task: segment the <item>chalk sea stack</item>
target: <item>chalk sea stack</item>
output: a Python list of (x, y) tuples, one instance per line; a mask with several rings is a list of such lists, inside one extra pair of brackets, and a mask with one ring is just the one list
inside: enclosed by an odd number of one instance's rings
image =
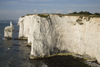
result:
[(12, 39), (12, 35), (14, 30), (14, 25), (13, 27), (11, 20), (10, 22), (10, 26), (5, 27), (4, 32), (4, 37), (7, 39)]

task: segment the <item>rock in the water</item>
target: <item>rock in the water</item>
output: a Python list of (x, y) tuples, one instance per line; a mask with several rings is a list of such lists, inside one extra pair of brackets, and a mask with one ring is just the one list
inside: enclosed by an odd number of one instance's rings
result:
[(8, 39), (12, 39), (12, 28), (10, 26), (6, 26), (8, 27), (5, 27), (4, 32), (4, 37)]
[(12, 29), (13, 32), (14, 30), (14, 25), (13, 27), (11, 20), (10, 22), (10, 26)]
[(12, 35), (14, 30), (14, 28), (12, 24), (12, 22), (10, 22), (10, 26), (5, 27), (4, 32), (4, 37), (7, 39), (12, 39)]

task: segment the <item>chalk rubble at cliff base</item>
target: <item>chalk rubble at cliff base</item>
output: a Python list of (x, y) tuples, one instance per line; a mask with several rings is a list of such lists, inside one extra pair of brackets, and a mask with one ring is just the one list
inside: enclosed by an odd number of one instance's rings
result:
[(67, 51), (82, 55), (88, 55), (93, 58), (97, 60), (100, 64), (100, 48), (99, 50), (100, 44), (100, 18), (93, 17), (75, 16), (64, 16), (53, 14), (30, 14), (32, 15), (27, 15), (19, 18), (19, 23), (18, 21), (19, 29), (19, 38), (23, 37), (28, 38), (28, 43), (31, 43), (31, 49), (30, 56), (35, 57), (46, 56), (60, 53), (64, 52), (66, 53)]

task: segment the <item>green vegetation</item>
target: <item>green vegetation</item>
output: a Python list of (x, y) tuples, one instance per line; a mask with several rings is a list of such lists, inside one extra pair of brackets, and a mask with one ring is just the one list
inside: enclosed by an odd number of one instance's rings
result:
[(26, 14), (25, 16), (21, 16), (21, 18), (25, 17), (26, 16), (30, 16), (35, 14)]
[(83, 25), (85, 23), (80, 23), (78, 24)]
[(13, 39), (10, 37), (5, 37), (5, 39), (9, 40)]
[(67, 14), (69, 16), (80, 16), (93, 17), (100, 17), (100, 13), (95, 13), (93, 14), (87, 11), (83, 12), (83, 11), (79, 12), (75, 12)]
[(81, 19), (77, 19), (76, 22), (81, 22), (83, 20)]
[(81, 22), (83, 20), (81, 19), (77, 19), (76, 22), (81, 25), (85, 24)]
[(76, 21), (78, 24), (83, 25), (82, 21), (83, 17), (84, 16), (80, 16)]
[(83, 16), (78, 17), (81, 19), (83, 19)]
[(89, 21), (91, 17), (88, 17), (87, 21)]
[[(66, 56), (55, 56), (48, 58), (44, 59), (44, 62), (49, 65), (49, 66), (56, 67), (90, 67), (92, 66), (88, 66), (88, 65), (84, 63), (84, 59), (78, 58), (79, 57), (76, 58), (70, 55)], [(49, 63), (50, 64), (48, 64), (48, 63)]]
[[(50, 13), (53, 15), (58, 15), (59, 17), (68, 16), (80, 16), (82, 19), (83, 16), (88, 17), (100, 17), (100, 13), (95, 13), (93, 14), (87, 11), (81, 11), (79, 12), (75, 12), (67, 14), (55, 13)], [(37, 15), (41, 17), (48, 18), (49, 20), (48, 16), (51, 14), (36, 14)], [(34, 14), (27, 14), (26, 16), (30, 16), (31, 15), (36, 15)], [(21, 16), (22, 18), (25, 17), (25, 16)]]
[(72, 14), (76, 15), (74, 14), (79, 15), (92, 15), (92, 13), (85, 11), (86, 12), (81, 11), (81, 12), (78, 13), (78, 12), (69, 13), (70, 16), (71, 14), (74, 15)]
[[(46, 18), (51, 14), (38, 14), (38, 16)], [(60, 17), (67, 15), (67, 14), (56, 13), (52, 13), (52, 15), (58, 15)], [(48, 19), (50, 19), (49, 17)]]
[(76, 25), (76, 24), (77, 23), (73, 24)]
[(40, 61), (41, 60), (46, 64), (51, 67), (92, 67), (85, 63), (86, 60), (85, 59), (73, 56), (72, 55), (72, 54), (67, 53), (69, 54), (65, 53), (67, 54), (61, 54), (63, 53), (49, 57), (39, 58), (33, 60), (30, 60), (30, 62), (32, 62), (33, 64), (34, 60), (36, 61)]
[(28, 43), (27, 46), (30, 47), (31, 47), (31, 43)]
[(26, 16), (21, 16), (21, 18), (25, 17)]
[(100, 15), (100, 13), (94, 13), (94, 15)]
[(57, 15), (60, 17), (66, 16), (63, 14), (58, 13)]
[(23, 36), (19, 38), (17, 39), (19, 40), (27, 40), (28, 38)]
[(50, 15), (48, 14), (38, 14), (38, 16), (46, 18)]

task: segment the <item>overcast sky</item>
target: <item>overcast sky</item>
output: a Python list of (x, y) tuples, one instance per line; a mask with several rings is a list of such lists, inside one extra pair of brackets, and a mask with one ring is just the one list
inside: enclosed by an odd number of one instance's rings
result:
[(100, 12), (100, 0), (0, 0), (0, 20), (18, 20), (20, 16), (26, 15), (27, 14), (42, 13), (67, 13), (65, 14), (72, 12), (77, 11), (75, 12), (84, 11), (88, 11), (92, 13), (98, 12), (99, 14)]

